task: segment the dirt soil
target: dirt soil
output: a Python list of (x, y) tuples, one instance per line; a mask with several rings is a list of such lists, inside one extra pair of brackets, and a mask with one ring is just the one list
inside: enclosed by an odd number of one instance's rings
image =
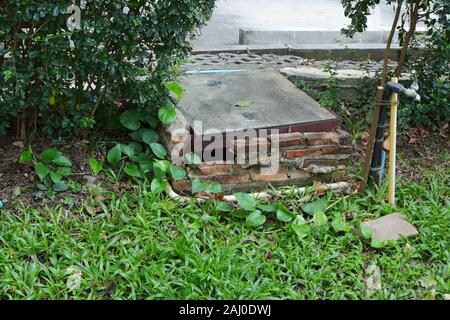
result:
[[(127, 137), (123, 135), (116, 135), (108, 138), (109, 142), (103, 142), (103, 139), (96, 137), (91, 141), (81, 138), (74, 138), (69, 140), (65, 140), (63, 144), (52, 143), (51, 139), (46, 137), (36, 138), (31, 143), (34, 153), (38, 155), (47, 148), (54, 147), (60, 151), (72, 161), (72, 176), (67, 180), (71, 180), (80, 187), (80, 190), (57, 193), (55, 200), (51, 201), (44, 196), (37, 187), (39, 179), (34, 172), (33, 164), (20, 164), (18, 160), (21, 154), (28, 146), (10, 136), (4, 137), (0, 139), (0, 199), (3, 203), (4, 207), (11, 209), (18, 207), (40, 207), (57, 203), (64, 203), (66, 197), (73, 198), (74, 202), (70, 206), (80, 204), (93, 195), (95, 197), (96, 190), (87, 187), (83, 176), (93, 176), (88, 163), (90, 157), (94, 157), (98, 160), (105, 160), (108, 148), (114, 145), (113, 141), (116, 142), (122, 142), (126, 141)], [(102, 172), (95, 178), (97, 184), (103, 187), (114, 188)], [(125, 188), (123, 184), (117, 187)]]
[[(64, 153), (73, 163), (71, 179), (81, 187), (78, 192), (70, 191), (57, 194), (56, 198), (52, 201), (43, 196), (37, 187), (38, 177), (34, 174), (32, 164), (19, 164), (18, 159), (21, 153), (27, 146), (11, 137), (5, 137), (0, 140), (0, 199), (6, 208), (12, 209), (18, 206), (37, 207), (59, 203), (64, 204), (66, 196), (74, 199), (73, 203), (69, 206), (80, 204), (89, 199), (95, 198), (97, 192), (86, 186), (84, 181), (83, 176), (92, 174), (88, 164), (89, 157), (93, 156), (98, 160), (105, 160), (107, 151), (114, 143), (97, 137), (91, 141), (80, 138), (66, 141), (60, 145), (55, 145), (48, 138), (43, 137), (32, 142), (33, 149), (36, 154), (49, 147), (55, 147)], [(424, 177), (424, 171), (436, 171), (447, 172), (449, 167), (449, 155), (448, 151), (450, 146), (448, 135), (441, 133), (429, 133), (424, 130), (412, 128), (407, 136), (400, 137), (398, 143), (398, 177), (404, 181), (421, 181)], [(105, 175), (101, 173), (97, 178), (97, 182), (104, 188), (117, 192), (131, 188), (133, 181), (126, 181), (115, 185), (108, 181)], [(367, 138), (362, 137), (354, 146), (354, 156), (356, 161), (361, 162), (365, 152)], [(108, 136), (108, 140), (124, 142), (128, 138), (125, 136)], [(349, 176), (347, 180), (356, 186), (356, 182)]]

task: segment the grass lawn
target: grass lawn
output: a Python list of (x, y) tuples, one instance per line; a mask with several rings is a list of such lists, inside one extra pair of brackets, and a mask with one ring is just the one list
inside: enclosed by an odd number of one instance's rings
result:
[[(385, 299), (447, 298), (450, 292), (449, 221), (449, 195), (448, 170), (440, 170), (422, 172), (424, 179), (420, 182), (406, 182), (398, 188), (398, 208), (392, 208), (384, 202), (384, 193), (375, 194), (370, 192), (345, 198), (340, 195), (329, 193), (325, 195), (329, 204), (326, 214), (330, 219), (338, 215), (346, 218), (351, 228), (350, 232), (336, 234), (330, 225), (312, 227), (312, 234), (301, 240), (291, 229), (269, 216), (268, 223), (257, 229), (246, 227), (243, 219), (236, 215), (217, 212), (212, 203), (180, 205), (168, 199), (155, 197), (143, 183), (130, 191), (105, 194), (110, 198), (101, 213), (93, 213), (91, 201), (68, 210), (65, 205), (42, 209), (24, 208), (14, 211), (0, 210), (0, 299), (242, 299), (354, 299), (358, 298)], [(382, 249), (375, 249), (358, 234), (360, 222), (396, 211), (403, 213), (419, 230), (419, 236), (398, 241)], [(287, 197), (281, 201), (290, 209), (298, 213), (303, 195)]]

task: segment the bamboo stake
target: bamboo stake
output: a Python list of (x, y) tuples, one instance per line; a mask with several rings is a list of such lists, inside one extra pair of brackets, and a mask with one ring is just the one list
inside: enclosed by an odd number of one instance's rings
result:
[(367, 149), (364, 162), (364, 166), (362, 178), (358, 191), (360, 192), (364, 192), (367, 185), (373, 152), (375, 142), (375, 138), (379, 120), (382, 100), (384, 91), (384, 87), (378, 87), (376, 97), (376, 104), (373, 115), (370, 130)]
[[(396, 168), (396, 153), (397, 131), (397, 116), (398, 94), (394, 92), (391, 97), (390, 120), (390, 136), (389, 159), (389, 181), (388, 200), (391, 205), (395, 205), (395, 190)], [(391, 81), (397, 83), (399, 78), (393, 77)]]

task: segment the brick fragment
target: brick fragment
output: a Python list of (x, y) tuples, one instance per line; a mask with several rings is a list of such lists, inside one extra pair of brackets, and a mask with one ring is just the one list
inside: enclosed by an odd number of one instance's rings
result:
[(327, 144), (335, 145), (339, 145), (339, 138), (337, 133), (335, 132), (312, 132), (308, 133), (304, 133), (308, 145), (316, 146), (319, 145), (329, 145)]
[(200, 164), (198, 167), (200, 173), (204, 175), (211, 175), (215, 174), (218, 175), (227, 174), (229, 170), (230, 165), (226, 164), (223, 160), (219, 162), (212, 162), (208, 163), (208, 162)]
[(183, 179), (185, 180), (173, 181), (171, 184), (173, 188), (174, 189), (178, 191), (186, 191), (191, 190), (192, 183), (190, 179)]
[(224, 175), (212, 176), (208, 177), (204, 182), (210, 183), (211, 182), (217, 182), (223, 184), (233, 184), (246, 183), (250, 181), (250, 176), (249, 174), (245, 174), (237, 175), (227, 174), (229, 175)]
[[(283, 147), (300, 146), (305, 144), (306, 142), (305, 136), (302, 133), (298, 132), (294, 132), (292, 133), (288, 133), (276, 135), (278, 136), (279, 143), (279, 147)], [(271, 136), (271, 140), (276, 139), (276, 137), (275, 136)]]
[(348, 146), (325, 146), (323, 147), (307, 147), (299, 149), (286, 151), (285, 158), (289, 159), (301, 157), (326, 155), (343, 154), (349, 154), (353, 152), (353, 148)]
[(275, 174), (267, 174), (269, 175), (261, 174), (253, 175), (252, 178), (253, 181), (263, 181), (267, 182), (276, 181), (284, 181), (288, 180), (288, 175), (287, 177), (286, 173), (277, 173)]

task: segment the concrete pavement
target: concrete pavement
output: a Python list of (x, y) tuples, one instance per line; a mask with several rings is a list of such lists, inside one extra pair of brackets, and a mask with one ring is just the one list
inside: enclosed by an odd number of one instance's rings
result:
[[(319, 44), (330, 41), (330, 35), (334, 40), (334, 34), (338, 34), (339, 30), (349, 23), (349, 19), (345, 18), (340, 0), (219, 0), (209, 25), (201, 29), (201, 34), (194, 42), (194, 50), (199, 51), (218, 48), (230, 47), (239, 45), (240, 29), (249, 30), (257, 30), (259, 36), (247, 39), (247, 43), (240, 44), (265, 45), (278, 45), (282, 42), (287, 45), (296, 44), (304, 44), (302, 37), (298, 38), (298, 31), (304, 32), (306, 31), (317, 32), (307, 41)], [(392, 7), (384, 5), (373, 11), (372, 15), (368, 16), (368, 32), (376, 32), (377, 39), (384, 39), (380, 32), (389, 32), (394, 14)], [(365, 43), (373, 44), (372, 40), (359, 37), (358, 43)], [(261, 33), (265, 30), (274, 34), (268, 38), (263, 36), (261, 42)], [(288, 34), (297, 32), (297, 42)], [(317, 33), (324, 32), (322, 37), (316, 37)], [(307, 33), (302, 33), (303, 38), (308, 39)], [(327, 35), (327, 30), (334, 33)]]

